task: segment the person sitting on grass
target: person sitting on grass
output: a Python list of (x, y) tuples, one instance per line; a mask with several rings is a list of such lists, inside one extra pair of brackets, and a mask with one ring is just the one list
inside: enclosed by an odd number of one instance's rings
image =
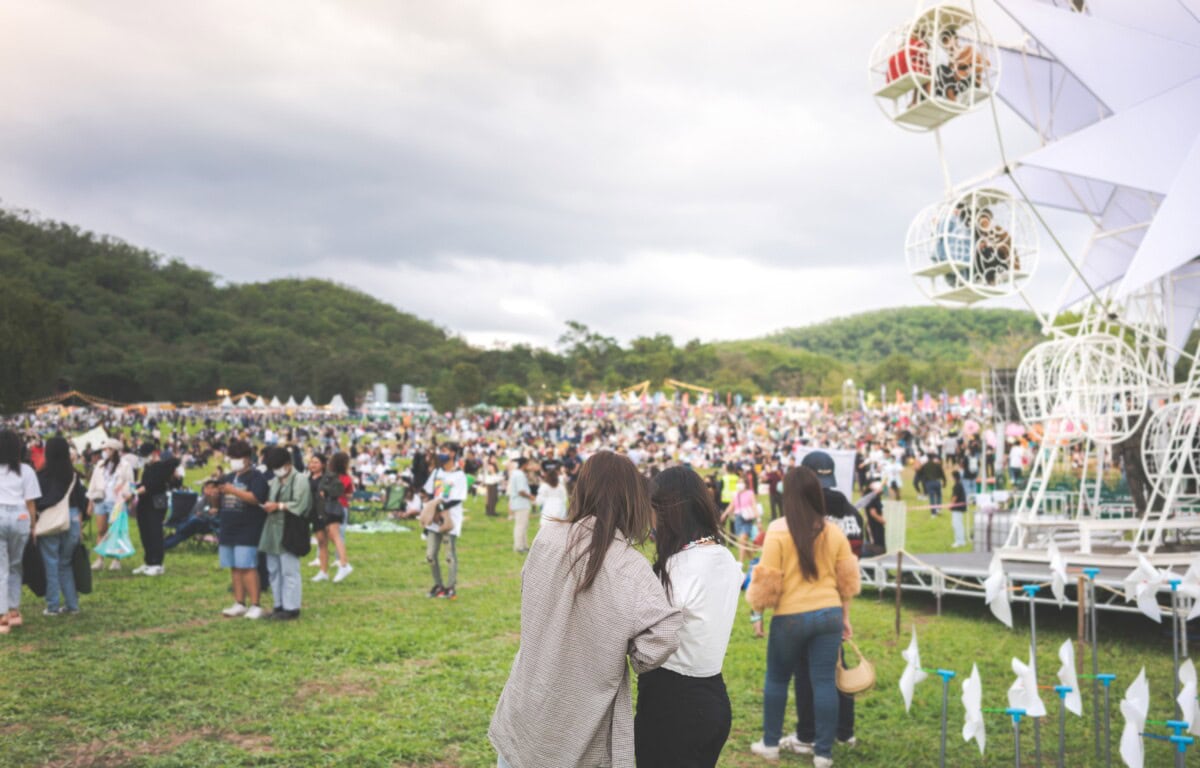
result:
[(186, 521), (175, 528), (174, 532), (164, 540), (164, 550), (170, 550), (194, 536), (219, 533), (219, 520), (220, 492), (218, 483), (214, 480), (205, 480), (202, 486), (201, 494), (194, 504)]

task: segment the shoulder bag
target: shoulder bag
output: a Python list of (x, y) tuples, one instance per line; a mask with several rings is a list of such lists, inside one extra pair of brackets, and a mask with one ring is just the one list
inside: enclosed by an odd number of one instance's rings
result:
[(38, 514), (34, 533), (39, 537), (60, 534), (68, 531), (70, 527), (70, 500), (75, 484), (75, 478), (72, 477), (71, 483), (62, 498), (55, 504), (42, 511)]
[(858, 657), (858, 664), (852, 668), (846, 668), (844, 664), (844, 653), (839, 655), (835, 673), (835, 683), (839, 691), (848, 695), (854, 695), (865, 692), (874, 687), (876, 680), (876, 673), (873, 663), (867, 660), (853, 640), (849, 639), (845, 641)]

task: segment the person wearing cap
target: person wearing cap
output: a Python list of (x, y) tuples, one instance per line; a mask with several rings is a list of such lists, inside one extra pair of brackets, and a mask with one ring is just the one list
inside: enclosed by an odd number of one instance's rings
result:
[[(826, 519), (838, 526), (846, 537), (855, 558), (861, 556), (864, 531), (862, 517), (853, 504), (837, 489), (835, 463), (831, 456), (823, 451), (812, 451), (805, 456), (800, 465), (813, 469), (821, 483)], [(800, 754), (813, 754), (816, 737), (812, 670), (806, 659), (802, 659), (796, 671), (794, 683), (797, 714), (796, 731), (780, 738), (780, 749)], [(837, 690), (838, 712), (835, 735), (837, 743), (846, 746), (854, 746), (857, 742), (855, 734), (856, 713), (854, 697)], [(844, 652), (839, 647), (839, 656)]]
[(514, 520), (513, 539), (513, 550), (522, 554), (528, 552), (528, 529), (531, 506), (536, 499), (532, 492), (527, 472), (535, 472), (537, 467), (536, 461), (530, 458), (520, 461), (510, 474), (507, 492), (509, 508)]
[[(110, 438), (103, 444), (100, 455), (100, 459), (93, 468), (87, 494), (89, 509), (88, 513), (96, 522), (96, 540), (101, 542), (107, 533), (109, 520), (118, 502), (129, 503), (135, 483), (131, 462), (122, 460), (122, 444), (118, 440)], [(104, 566), (104, 556), (98, 556), (92, 565), (92, 570), (101, 570)], [(120, 560), (113, 558), (109, 570), (120, 570)]]

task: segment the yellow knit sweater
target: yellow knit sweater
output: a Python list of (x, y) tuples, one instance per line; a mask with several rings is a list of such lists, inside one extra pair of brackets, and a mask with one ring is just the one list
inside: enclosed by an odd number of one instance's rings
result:
[(814, 554), (818, 570), (817, 580), (806, 580), (801, 572), (798, 553), (785, 519), (781, 518), (772, 522), (768, 528), (759, 565), (755, 568), (747, 598), (756, 611), (772, 607), (777, 615), (794, 614), (841, 606), (843, 602), (858, 594), (861, 588), (857, 561), (844, 534), (837, 525), (826, 521), (823, 531), (814, 542)]

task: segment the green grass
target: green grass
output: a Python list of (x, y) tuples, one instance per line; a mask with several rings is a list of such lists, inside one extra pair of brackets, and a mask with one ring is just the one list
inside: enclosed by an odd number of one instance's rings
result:
[[(152, 579), (102, 572), (79, 617), (41, 617), (41, 602), (25, 593), (26, 626), (0, 640), (0, 765), (260, 766), (264, 765), (489, 766), (496, 764), (485, 732), (519, 640), (519, 556), (511, 552), (511, 523), (483, 516), (481, 499), (471, 499), (460, 547), (460, 598), (452, 602), (425, 598), (430, 581), (418, 533), (349, 536), (348, 548), (356, 572), (341, 585), (305, 583), (302, 620), (283, 624), (222, 619), (218, 611), (229, 604), (228, 580), (210, 549), (187, 546), (168, 553), (165, 576)], [(858, 749), (834, 751), (839, 766), (925, 766), (936, 765), (941, 687), (936, 677), (918, 687), (912, 711), (906, 715), (896, 686), (910, 625), (917, 624), (924, 665), (950, 667), (965, 676), (977, 661), (984, 683), (985, 706), (1004, 707), (1011, 656), (1026, 657), (1028, 633), (1023, 610), (1017, 608), (1017, 629), (1011, 632), (992, 619), (981, 601), (947, 600), (941, 618), (928, 597), (905, 597), (900, 640), (893, 633), (893, 597), (867, 591), (854, 605), (853, 620), (859, 645), (877, 665), (879, 687), (858, 700)], [(1101, 619), (1103, 667), (1119, 675), (1114, 691), (1114, 748), (1122, 723), (1115, 704), (1143, 664), (1151, 680), (1152, 719), (1170, 716), (1170, 641), (1145, 619), (1105, 615)], [(743, 608), (735, 629), (724, 668), (735, 720), (721, 765), (762, 765), (747, 749), (760, 734), (765, 641), (754, 638)], [(959, 737), (962, 719), (959, 680), (951, 686), (949, 766), (1012, 765), (1011, 729), (1003, 715), (991, 717), (987, 758)], [(1043, 683), (1054, 683), (1057, 645), (1074, 633), (1074, 611), (1042, 608), (1038, 616)], [(950, 541), (949, 520), (914, 512), (908, 541), (915, 552), (944, 548)], [(1090, 712), (1085, 698), (1085, 719), (1069, 719), (1069, 766), (1098, 765), (1091, 753)], [(1147, 744), (1147, 765), (1169, 765), (1168, 745)], [(1044, 727), (1045, 765), (1053, 765), (1056, 719)], [(1032, 764), (1032, 728), (1025, 728), (1025, 765)], [(1047, 707), (1058, 716), (1052, 692), (1046, 692)], [(807, 765), (801, 757), (784, 758), (782, 764)]]

